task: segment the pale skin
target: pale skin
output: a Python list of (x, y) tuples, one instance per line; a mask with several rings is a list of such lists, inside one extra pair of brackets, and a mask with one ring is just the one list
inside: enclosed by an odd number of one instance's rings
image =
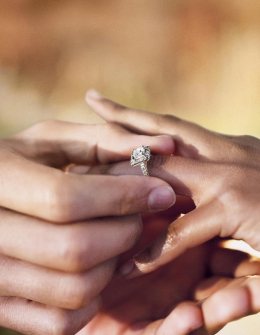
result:
[[(178, 219), (174, 218), (171, 223), (149, 247), (145, 249), (131, 260), (122, 266), (121, 273), (128, 278), (132, 278), (158, 270), (162, 266), (171, 262), (190, 248), (195, 247), (217, 236), (244, 240), (260, 252), (259, 198), (260, 190), (260, 140), (249, 136), (231, 136), (218, 134), (172, 116), (157, 115), (147, 112), (128, 109), (113, 102), (91, 91), (87, 96), (87, 102), (97, 113), (107, 121), (122, 125), (126, 129), (136, 134), (149, 135), (155, 135), (164, 134), (172, 137), (175, 143), (175, 151), (173, 156), (164, 157), (158, 156), (153, 157), (149, 165), (150, 174), (161, 178), (168, 182), (174, 189), (177, 195), (191, 198), (195, 204), (195, 208), (183, 217)], [(217, 329), (228, 322), (252, 312), (260, 312), (260, 280), (258, 276), (242, 278), (249, 275), (257, 275), (259, 271), (258, 263), (248, 262), (243, 268), (243, 272), (234, 274), (241, 278), (233, 280), (222, 286), (221, 280), (215, 279), (210, 284), (209, 295), (216, 292), (201, 303), (201, 309), (207, 329)], [(125, 174), (129, 175), (140, 174), (140, 170), (129, 167), (129, 162), (102, 166), (102, 173), (117, 175)], [(223, 302), (228, 299), (230, 305), (223, 311)], [(87, 173), (98, 173), (98, 169), (94, 168)], [(171, 334), (169, 327), (164, 334)], [(222, 312), (214, 315), (214, 309)], [(199, 301), (203, 297), (195, 294)], [(143, 329), (139, 334), (146, 334)], [(147, 334), (157, 334), (156, 331)], [(182, 312), (187, 311), (186, 306)]]
[(145, 180), (139, 176), (87, 176), (65, 173), (64, 171), (69, 164), (78, 164), (91, 165), (108, 163), (126, 159), (131, 155), (132, 146), (140, 146), (144, 142), (150, 144), (154, 152), (161, 154), (170, 154), (173, 150), (172, 138), (166, 137), (153, 137), (133, 134), (117, 125), (84, 125), (55, 121), (47, 121), (36, 125), (16, 135), (0, 140), (0, 155), (1, 159), (0, 176), (1, 189), (0, 200), (0, 262), (1, 266), (0, 279), (0, 325), (27, 334), (38, 335), (73, 335), (88, 323), (100, 309), (101, 303), (100, 293), (113, 277), (119, 255), (132, 248), (136, 243), (142, 232), (141, 212), (155, 212), (172, 206), (176, 198), (172, 188), (165, 182), (156, 178)]

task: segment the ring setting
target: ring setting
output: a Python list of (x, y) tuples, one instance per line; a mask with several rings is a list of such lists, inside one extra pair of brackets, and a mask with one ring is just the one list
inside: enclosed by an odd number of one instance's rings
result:
[(140, 165), (144, 176), (149, 176), (149, 173), (147, 167), (147, 161), (149, 161), (151, 156), (151, 151), (150, 146), (142, 146), (138, 148), (133, 150), (131, 157), (131, 163), (130, 161), (131, 166), (135, 166)]

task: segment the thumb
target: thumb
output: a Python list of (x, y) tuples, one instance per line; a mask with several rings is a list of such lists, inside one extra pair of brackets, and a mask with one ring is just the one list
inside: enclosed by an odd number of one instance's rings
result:
[(210, 205), (206, 205), (198, 208), (175, 221), (146, 249), (135, 256), (133, 260), (129, 261), (121, 266), (119, 273), (127, 278), (131, 278), (151, 272), (164, 265), (170, 262), (186, 251), (187, 249), (195, 247), (210, 240), (219, 234), (221, 219), (218, 215), (213, 214)]

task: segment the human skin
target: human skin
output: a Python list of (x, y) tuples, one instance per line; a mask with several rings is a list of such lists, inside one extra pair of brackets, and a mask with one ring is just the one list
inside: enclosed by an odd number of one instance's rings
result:
[[(149, 274), (131, 279), (115, 276), (101, 294), (103, 303), (102, 309), (92, 321), (76, 335), (99, 335), (103, 334), (124, 335), (199, 335), (214, 334), (222, 328), (228, 321), (244, 316), (248, 314), (248, 302), (245, 298), (247, 287), (242, 287), (247, 281), (256, 280), (245, 276), (254, 273), (259, 273), (260, 265), (259, 261), (253, 261), (245, 254), (241, 252), (222, 248), (218, 245), (218, 241), (213, 240), (203, 245), (189, 250), (170, 263)], [(135, 248), (121, 256), (121, 262), (133, 256), (138, 249), (142, 249), (149, 243), (149, 239), (161, 232), (167, 225), (167, 219), (160, 220), (159, 215), (152, 219), (143, 214), (144, 230), (143, 236)], [(255, 297), (257, 292), (251, 290)], [(176, 214), (175, 209), (172, 214)]]
[(64, 334), (73, 335), (88, 323), (91, 318), (97, 313), (101, 305), (100, 293), (113, 277), (119, 255), (133, 247), (141, 235), (142, 227), (140, 212), (155, 212), (172, 206), (175, 201), (175, 195), (168, 183), (156, 178), (145, 180), (139, 176), (87, 176), (65, 173), (66, 167), (71, 164), (95, 165), (107, 163), (124, 159), (131, 154), (132, 146), (140, 146), (144, 142), (149, 143), (155, 152), (165, 154), (173, 152), (173, 140), (168, 137), (152, 137), (132, 134), (117, 125), (84, 125), (55, 121), (44, 121), (16, 135), (0, 140), (0, 155), (1, 159), (0, 176), (1, 189), (0, 198), (0, 325), (26, 334), (37, 335), (54, 335)]
[[(158, 115), (143, 111), (129, 109), (103, 97), (94, 91), (90, 91), (87, 96), (87, 101), (91, 108), (107, 121), (121, 125), (136, 134), (156, 135), (163, 134), (171, 136), (175, 143), (175, 150), (174, 155), (166, 157), (154, 156), (148, 164), (150, 175), (159, 177), (168, 182), (174, 189), (177, 196), (184, 196), (192, 199), (195, 205), (195, 209), (177, 220), (173, 219), (171, 224), (164, 231), (151, 245), (122, 266), (123, 273), (127, 278), (131, 278), (152, 272), (175, 259), (189, 249), (197, 246), (217, 236), (227, 238), (241, 239), (260, 252), (260, 226), (258, 222), (260, 211), (259, 206), (260, 182), (260, 141), (256, 138), (249, 136), (234, 136), (224, 135), (209, 131), (197, 125), (169, 115)], [(233, 282), (224, 289), (217, 292), (203, 302), (202, 309), (205, 321), (216, 314), (212, 313), (212, 309), (217, 301), (234, 300), (225, 312), (221, 309), (223, 313), (222, 317), (228, 322), (248, 313), (260, 311), (260, 281), (257, 276), (252, 278), (244, 278)], [(102, 167), (102, 173), (114, 175), (129, 174), (141, 174), (141, 170), (137, 168), (130, 168), (128, 163), (123, 163)], [(218, 318), (216, 317), (207, 328), (218, 328)], [(260, 272), (257, 267), (252, 270), (248, 264), (249, 275), (256, 275)], [(237, 311), (238, 299), (244, 303), (245, 310)], [(97, 173), (97, 169), (93, 168), (89, 173)]]

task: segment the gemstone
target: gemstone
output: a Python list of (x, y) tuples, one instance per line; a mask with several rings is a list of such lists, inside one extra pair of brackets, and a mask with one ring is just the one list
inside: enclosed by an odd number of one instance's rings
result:
[(148, 146), (143, 146), (138, 148), (134, 150), (133, 150), (131, 158), (131, 165), (134, 166), (146, 161), (148, 161), (150, 158), (150, 147)]

